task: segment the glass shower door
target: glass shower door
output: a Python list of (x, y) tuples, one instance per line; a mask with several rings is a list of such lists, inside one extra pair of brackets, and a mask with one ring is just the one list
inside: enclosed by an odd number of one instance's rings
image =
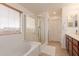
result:
[(38, 41), (42, 43), (42, 45), (45, 41), (45, 29), (44, 18), (39, 16), (38, 15), (36, 22), (36, 27), (37, 31)]

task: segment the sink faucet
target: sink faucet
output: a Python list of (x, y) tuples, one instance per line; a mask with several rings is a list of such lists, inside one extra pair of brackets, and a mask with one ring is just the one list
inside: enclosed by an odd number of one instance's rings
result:
[(76, 29), (76, 34), (77, 36), (77, 32), (78, 32)]

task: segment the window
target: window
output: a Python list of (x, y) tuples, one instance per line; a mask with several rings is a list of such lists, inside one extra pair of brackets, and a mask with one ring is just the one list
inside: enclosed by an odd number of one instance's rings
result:
[(20, 17), (21, 13), (20, 12), (6, 6), (2, 4), (0, 4), (0, 34), (11, 33), (15, 33), (20, 31)]
[(35, 28), (35, 19), (29, 16), (27, 16), (26, 19), (26, 26), (27, 30), (33, 30), (34, 32)]

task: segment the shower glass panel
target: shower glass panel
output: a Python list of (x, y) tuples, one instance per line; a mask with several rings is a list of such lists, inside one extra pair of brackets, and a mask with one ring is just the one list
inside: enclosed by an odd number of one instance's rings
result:
[(42, 43), (42, 44), (45, 43), (45, 27), (44, 18), (40, 16), (37, 16), (36, 25), (37, 32), (38, 40), (38, 41)]
[(24, 36), (25, 40), (30, 41), (37, 41), (43, 43), (41, 44), (45, 43), (45, 24), (44, 17), (37, 16), (36, 19), (30, 16), (25, 15), (24, 18), (25, 22), (24, 20)]
[(36, 24), (35, 18), (28, 15), (26, 17), (25, 26), (26, 24), (25, 29), (25, 36), (26, 40), (31, 41), (37, 41), (36, 36), (36, 27), (35, 22)]

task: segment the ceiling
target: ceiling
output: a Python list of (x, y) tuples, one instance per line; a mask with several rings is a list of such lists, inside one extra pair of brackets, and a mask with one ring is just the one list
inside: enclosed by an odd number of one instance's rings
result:
[(24, 6), (26, 8), (31, 11), (31, 12), (35, 14), (39, 14), (45, 11), (46, 11), (51, 8), (54, 9), (62, 8), (63, 6), (67, 5), (67, 3), (63, 4), (65, 3), (20, 3), (20, 5)]

